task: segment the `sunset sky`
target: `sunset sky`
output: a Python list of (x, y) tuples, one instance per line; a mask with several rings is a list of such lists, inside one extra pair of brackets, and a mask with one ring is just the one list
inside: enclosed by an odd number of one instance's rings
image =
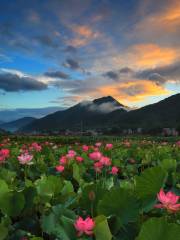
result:
[(131, 107), (140, 107), (160, 100), (169, 96), (180, 92), (180, 0), (73, 0), (34, 0), (30, 1), (16, 0), (0, 0), (0, 109), (29, 108), (43, 108), (52, 106), (67, 107), (84, 100), (89, 100), (103, 96), (111, 95), (120, 102)]

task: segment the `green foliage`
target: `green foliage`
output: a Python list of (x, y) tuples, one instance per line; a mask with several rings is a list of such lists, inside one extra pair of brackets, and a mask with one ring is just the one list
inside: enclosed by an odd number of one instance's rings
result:
[(147, 220), (142, 226), (139, 236), (135, 239), (138, 240), (170, 240), (175, 239), (173, 240), (178, 240), (180, 236), (180, 225), (173, 223), (168, 223), (165, 219), (161, 218), (152, 218), (148, 220)]
[(62, 182), (60, 178), (55, 176), (42, 176), (40, 180), (39, 178), (35, 183), (35, 187), (36, 185), (37, 192), (43, 202), (48, 202), (56, 195), (60, 193), (63, 186)]
[(134, 193), (133, 192), (126, 189), (117, 188), (113, 188), (108, 192), (105, 195), (102, 200), (99, 204), (98, 211), (99, 214), (102, 214), (108, 217), (114, 216), (116, 217), (119, 224), (127, 224), (127, 223), (132, 221), (136, 221), (139, 215), (139, 203), (136, 198)]
[[(171, 191), (180, 196), (180, 176), (179, 172), (180, 168), (180, 153), (178, 144), (175, 145), (176, 138), (167, 138), (165, 143), (163, 138), (134, 137), (130, 139), (105, 137), (98, 138), (80, 137), (44, 136), (38, 137), (12, 136), (6, 147), (3, 142), (3, 148), (8, 148), (10, 151), (10, 155), (0, 166), (0, 240), (18, 240), (24, 237), (33, 240), (52, 240), (56, 239), (63, 240), (87, 239), (102, 240), (168, 240), (172, 239), (177, 240), (179, 236), (179, 213), (169, 214), (166, 209), (158, 210), (154, 208), (159, 190), (163, 188), (165, 192)], [(92, 236), (88, 236), (84, 233), (81, 237), (77, 238), (77, 231), (74, 226), (75, 221), (80, 216), (85, 220), (88, 216), (95, 221), (95, 225)], [(111, 166), (101, 166), (98, 172), (95, 171), (94, 164), (99, 161), (90, 159), (89, 154), (95, 150), (94, 147), (96, 142), (103, 142), (99, 150), (103, 156), (109, 157), (112, 163)], [(75, 157), (71, 159), (64, 165), (64, 169), (61, 173), (57, 172), (55, 166), (59, 165), (59, 158), (66, 155), (71, 148), (76, 152), (76, 154), (84, 159), (81, 163), (77, 162)], [(33, 165), (23, 165), (18, 162), (18, 156), (22, 150), (22, 145), (33, 157)], [(38, 142), (42, 148), (41, 153), (31, 149), (31, 142)], [(119, 171), (116, 175), (111, 174), (112, 166), (118, 167)], [(113, 147), (110, 151), (105, 148), (106, 143), (113, 143)], [(88, 145), (90, 149), (86, 152), (81, 149), (84, 144)]]
[(3, 213), (8, 215), (9, 216), (18, 216), (23, 208), (24, 208), (25, 201), (23, 193), (14, 191), (11, 191), (8, 187), (4, 180), (0, 180), (0, 208)]
[(109, 228), (108, 224), (107, 219), (105, 216), (101, 215), (95, 218), (95, 227), (94, 232), (96, 239), (97, 240), (110, 240), (112, 239), (112, 235)]
[[(98, 205), (101, 200), (102, 200), (104, 195), (105, 195), (107, 191), (100, 183), (95, 183), (97, 184), (90, 184), (85, 186), (82, 190), (81, 197), (80, 196), (80, 201), (79, 203), (82, 208), (86, 209), (86, 211), (91, 215), (93, 210), (93, 214), (97, 214)], [(92, 200), (90, 198), (90, 194), (93, 194), (94, 196)]]
[(74, 163), (73, 166), (73, 178), (81, 185), (83, 183), (82, 174), (84, 171), (84, 170), (81, 166), (80, 168), (78, 164)]
[(152, 168), (146, 169), (140, 176), (136, 176), (135, 178), (136, 184), (135, 192), (136, 191), (138, 197), (142, 203), (142, 205), (143, 209), (147, 211), (151, 209), (155, 202), (158, 191), (159, 193), (160, 188), (162, 188), (165, 182), (167, 175), (165, 171), (160, 167), (154, 167)]
[(75, 239), (76, 237), (76, 233), (74, 227), (74, 221), (76, 217), (73, 211), (69, 210), (60, 205), (53, 207), (51, 213), (50, 211), (49, 215), (44, 215), (42, 218), (42, 228), (44, 232), (49, 234), (51, 236), (55, 236), (60, 239), (64, 240), (68, 240)]
[(1, 211), (9, 216), (10, 216), (14, 217), (19, 215), (24, 207), (25, 203), (24, 195), (20, 192), (9, 192), (5, 195), (4, 196), (2, 200), (1, 198), (0, 205)]
[(6, 239), (6, 238), (8, 234), (8, 228), (4, 226), (5, 225), (1, 223), (0, 226), (0, 240), (2, 240)]
[(172, 172), (176, 170), (177, 165), (177, 161), (174, 159), (164, 159), (160, 162), (160, 166), (166, 171)]
[(6, 181), (8, 185), (9, 184), (12, 184), (15, 179), (16, 175), (16, 172), (8, 170), (9, 169), (1, 168), (0, 171), (0, 179), (2, 179)]
[(0, 203), (3, 198), (4, 196), (5, 195), (10, 191), (8, 187), (8, 186), (5, 181), (0, 179)]

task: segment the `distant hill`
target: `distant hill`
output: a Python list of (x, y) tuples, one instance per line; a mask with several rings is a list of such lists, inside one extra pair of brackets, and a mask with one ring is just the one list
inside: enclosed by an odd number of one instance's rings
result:
[(57, 106), (51, 106), (53, 107), (35, 108), (25, 108), (7, 109), (0, 109), (0, 120), (4, 122), (3, 123), (11, 122), (25, 117), (41, 118), (48, 115), (60, 110), (64, 110), (64, 108)]
[(13, 121), (6, 123), (0, 124), (0, 128), (6, 130), (4, 131), (14, 132), (20, 129), (26, 125), (29, 124), (35, 120), (36, 120), (36, 118), (30, 117), (26, 117)]
[(125, 106), (121, 104), (112, 97), (108, 95), (108, 97), (99, 98), (91, 102), (83, 102), (76, 105), (67, 109), (62, 111), (58, 111), (52, 114), (48, 115), (29, 124), (22, 130), (27, 131), (41, 131), (60, 130), (64, 129), (77, 130), (82, 130), (96, 128), (101, 128), (106, 126), (107, 119), (106, 119), (109, 114), (114, 111), (118, 109), (120, 113), (126, 112)]
[(141, 128), (149, 130), (151, 129), (171, 127), (172, 128), (180, 127), (180, 94), (176, 94), (161, 101), (157, 103), (146, 106), (136, 110), (127, 111), (127, 107), (120, 103), (110, 96), (97, 99), (91, 102), (83, 102), (76, 105), (65, 110), (56, 112), (40, 119), (34, 121), (22, 128), (22, 130), (26, 132), (37, 131), (46, 131), (63, 130), (67, 129), (72, 130), (102, 129), (104, 129), (115, 127), (121, 130), (129, 128)]
[(3, 129), (0, 128), (0, 136), (2, 134), (6, 134), (7, 132)]
[(176, 95), (171, 96), (159, 102), (154, 104), (148, 105), (139, 109), (128, 112), (122, 116), (121, 117), (118, 113), (114, 113), (114, 124), (117, 125), (122, 128), (137, 128), (139, 127), (147, 129), (162, 128), (175, 128), (180, 126), (180, 94), (176, 94)]

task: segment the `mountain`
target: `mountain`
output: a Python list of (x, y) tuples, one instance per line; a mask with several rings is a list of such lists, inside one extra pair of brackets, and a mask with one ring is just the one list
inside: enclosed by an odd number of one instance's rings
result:
[(180, 94), (176, 94), (176, 95), (171, 96), (157, 103), (151, 104), (136, 110), (131, 110), (133, 111), (127, 112), (122, 116), (120, 116), (118, 112), (114, 112), (114, 117), (112, 114), (112, 118), (114, 118), (114, 125), (118, 126), (121, 128), (138, 128), (138, 127), (146, 129), (167, 128), (175, 128), (180, 127)]
[(52, 107), (36, 108), (25, 108), (7, 109), (0, 109), (0, 120), (4, 122), (9, 122), (17, 120), (28, 116), (29, 117), (37, 118), (41, 118), (47, 115), (55, 112), (60, 110), (64, 110), (64, 108), (56, 106)]
[[(99, 106), (99, 105), (106, 104), (111, 104), (115, 106), (124, 106), (122, 104), (117, 101), (117, 100), (110, 96), (106, 96), (108, 97), (104, 97), (93, 100), (92, 103)], [(90, 103), (91, 105), (91, 102)]]
[(0, 124), (3, 124), (4, 122), (5, 121), (1, 121), (0, 119)]
[(106, 119), (109, 114), (114, 111), (119, 110), (119, 114), (125, 112), (125, 106), (121, 104), (112, 97), (110, 96), (97, 99), (91, 102), (83, 102), (76, 105), (67, 109), (62, 111), (58, 111), (52, 114), (48, 115), (29, 124), (23, 128), (23, 131), (38, 131), (61, 130), (68, 129), (75, 130), (85, 130), (95, 128), (101, 128), (106, 126), (107, 119)]
[(5, 130), (0, 128), (0, 135), (6, 134), (7, 132)]
[(10, 132), (14, 132), (20, 129), (26, 125), (29, 124), (35, 120), (36, 120), (36, 118), (30, 117), (26, 117), (13, 121), (6, 123), (0, 124), (0, 128)]
[(46, 131), (63, 130), (67, 129), (74, 130), (100, 129), (105, 130), (108, 128), (112, 128), (114, 127), (121, 131), (128, 128), (134, 129), (135, 128), (142, 128), (146, 130), (159, 129), (166, 128), (175, 128), (180, 127), (180, 94), (176, 94), (161, 101), (135, 110), (127, 111), (127, 107), (121, 104), (110, 96), (97, 99), (91, 102), (83, 102), (76, 105), (65, 110), (56, 112), (40, 119), (38, 119), (27, 125), (23, 129), (23, 131)]

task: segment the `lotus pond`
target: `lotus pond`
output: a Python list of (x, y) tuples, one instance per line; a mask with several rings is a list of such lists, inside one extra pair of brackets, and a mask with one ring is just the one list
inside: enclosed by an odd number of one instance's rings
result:
[(158, 240), (180, 240), (180, 142), (174, 138), (145, 138), (141, 137), (133, 138), (112, 138), (108, 137), (96, 139), (91, 137), (38, 137), (12, 136), (0, 138), (0, 240), (41, 240), (46, 239), (55, 240), (74, 240), (78, 239), (85, 240)]

